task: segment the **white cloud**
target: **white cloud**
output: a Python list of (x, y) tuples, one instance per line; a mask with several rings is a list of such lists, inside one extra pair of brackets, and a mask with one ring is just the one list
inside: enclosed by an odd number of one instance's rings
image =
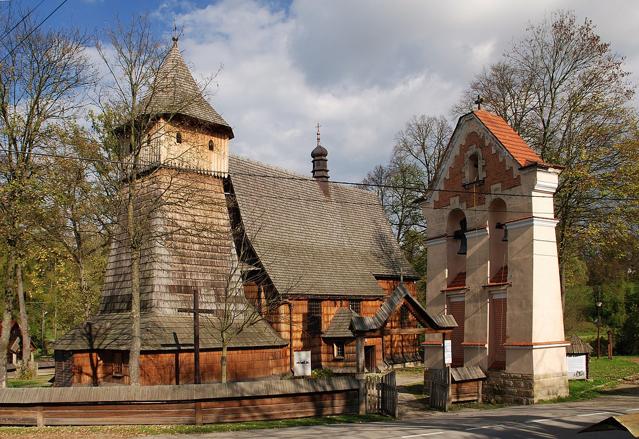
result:
[(593, 18), (604, 40), (611, 41), (615, 49), (627, 55), (629, 68), (639, 65), (638, 49), (631, 37), (639, 12), (639, 4), (572, 0), (557, 1), (513, 2), (509, 0), (459, 0), (448, 2), (409, 0), (293, 1), (288, 10), (277, 9), (273, 4), (249, 0), (224, 0), (205, 7), (177, 8), (177, 22), (184, 30), (180, 45), (196, 76), (205, 77), (223, 67), (215, 81), (219, 84), (210, 97), (214, 106), (234, 128), (236, 136), (231, 147), (237, 153), (310, 174), (310, 152), (315, 145), (314, 125), (319, 121), (322, 125), (322, 143), (329, 151), (329, 165), (333, 179), (359, 180), (376, 164), (388, 160), (395, 134), (414, 113), (446, 114), (472, 76), (500, 57), (512, 40), (520, 37), (529, 22), (537, 22), (555, 8), (574, 9), (581, 20), (586, 16)]

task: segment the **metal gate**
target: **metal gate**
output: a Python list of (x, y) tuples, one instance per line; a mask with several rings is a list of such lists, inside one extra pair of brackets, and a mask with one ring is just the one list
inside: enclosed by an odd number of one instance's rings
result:
[(392, 371), (380, 376), (366, 376), (366, 412), (369, 413), (388, 415), (397, 418), (398, 416), (398, 392), (396, 384), (396, 372)]

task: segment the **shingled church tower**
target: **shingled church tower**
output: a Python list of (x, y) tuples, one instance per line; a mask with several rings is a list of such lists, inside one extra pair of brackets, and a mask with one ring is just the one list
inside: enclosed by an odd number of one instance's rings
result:
[[(193, 382), (193, 316), (178, 310), (193, 307), (193, 291), (197, 291), (201, 308), (223, 310), (227, 307), (254, 312), (244, 297), (241, 277), (224, 190), (224, 181), (228, 174), (229, 140), (233, 138), (233, 130), (206, 100), (184, 61), (174, 37), (172, 46), (158, 71), (153, 87), (141, 103), (149, 120), (145, 143), (141, 149), (136, 195), (139, 227), (144, 229), (140, 271), (141, 329), (140, 384), (173, 384)], [(109, 257), (99, 311), (85, 324), (62, 337), (56, 344), (56, 386), (89, 384), (97, 378), (99, 383), (128, 383), (128, 353), (131, 341), (131, 259), (124, 232), (114, 239)], [(228, 380), (243, 380), (283, 374), (289, 370), (286, 342), (262, 319), (247, 327), (230, 342), (228, 358)], [(216, 313), (201, 317), (200, 336), (202, 381), (211, 382), (220, 380), (220, 326), (213, 323)], [(255, 367), (255, 358), (262, 360), (263, 368)]]

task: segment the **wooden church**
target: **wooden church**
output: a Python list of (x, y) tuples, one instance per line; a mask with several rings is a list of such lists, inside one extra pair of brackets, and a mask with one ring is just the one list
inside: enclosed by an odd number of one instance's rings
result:
[[(420, 337), (429, 332), (450, 332), (456, 325), (454, 318), (441, 312), (430, 314), (415, 300), (417, 275), (404, 258), (374, 193), (329, 182), (327, 150), (318, 143), (312, 153), (312, 178), (229, 154), (233, 130), (202, 96), (175, 42), (158, 73), (158, 92), (149, 99), (154, 118), (143, 153), (144, 169), (137, 180), (141, 209), (151, 212), (145, 222), (148, 232), (141, 249), (141, 338), (140, 375), (142, 385), (193, 383), (195, 378), (193, 356), (196, 343), (200, 348), (201, 382), (221, 381), (221, 350), (227, 351), (227, 377), (229, 381), (275, 379), (297, 372), (295, 360), (301, 358), (314, 369), (327, 368), (338, 374), (380, 370), (398, 363), (421, 362)], [(128, 354), (131, 344), (131, 259), (124, 235), (116, 237), (112, 243), (98, 314), (57, 341), (55, 348), (55, 386), (129, 384)], [(199, 342), (194, 339), (194, 313), (194, 298), (205, 312), (199, 315)]]
[[(450, 140), (441, 171), (431, 191), (421, 203), (428, 224), (427, 309), (433, 313), (445, 312), (454, 316), (458, 325), (452, 332), (452, 367), (478, 366), (488, 373), (484, 394), (485, 398), (518, 403), (530, 403), (567, 395), (566, 351), (559, 277), (553, 199), (561, 169), (544, 162), (502, 118), (485, 110), (479, 109), (461, 117)], [(428, 368), (441, 368), (441, 339), (427, 336), (425, 361)]]

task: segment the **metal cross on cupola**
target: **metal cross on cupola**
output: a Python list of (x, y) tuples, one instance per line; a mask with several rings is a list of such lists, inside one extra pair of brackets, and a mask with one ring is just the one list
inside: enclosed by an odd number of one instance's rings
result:
[(480, 110), (481, 110), (481, 105), (484, 101), (484, 99), (479, 95), (477, 95), (477, 99), (473, 102), (477, 105), (477, 109)]
[(460, 241), (460, 245), (459, 249), (457, 253), (459, 255), (467, 255), (467, 239), (465, 234), (467, 231), (467, 221), (465, 218), (459, 221), (460, 227), (461, 228), (453, 232), (453, 238)]

